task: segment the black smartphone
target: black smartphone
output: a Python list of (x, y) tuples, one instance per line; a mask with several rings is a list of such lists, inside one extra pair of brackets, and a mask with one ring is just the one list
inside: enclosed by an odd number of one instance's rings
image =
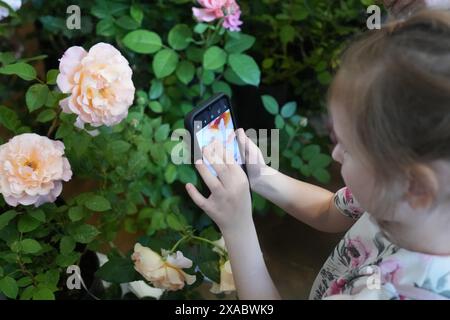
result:
[[(246, 172), (245, 164), (243, 162), (237, 139), (234, 134), (235, 130), (238, 128), (230, 100), (227, 95), (223, 93), (219, 93), (206, 100), (185, 116), (185, 128), (189, 131), (191, 138), (191, 161), (193, 158), (193, 163), (197, 160), (203, 158), (201, 150), (215, 139), (219, 140), (231, 154), (233, 154), (234, 159), (243, 169)], [(206, 164), (213, 175), (217, 176), (216, 172), (208, 162), (204, 158)]]

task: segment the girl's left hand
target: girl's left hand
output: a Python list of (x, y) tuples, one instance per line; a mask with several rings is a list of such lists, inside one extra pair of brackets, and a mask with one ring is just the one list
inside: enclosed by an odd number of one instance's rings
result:
[(194, 202), (211, 217), (224, 234), (230, 231), (243, 230), (253, 224), (250, 192), (248, 179), (245, 173), (240, 166), (234, 160), (233, 156), (227, 152), (222, 144), (217, 140), (212, 143), (203, 149), (203, 155), (212, 166), (218, 175), (218, 178), (213, 175), (203, 161), (200, 160), (196, 162), (196, 167), (202, 178), (212, 193), (207, 199), (197, 190), (195, 186), (189, 183), (186, 186), (186, 190)]

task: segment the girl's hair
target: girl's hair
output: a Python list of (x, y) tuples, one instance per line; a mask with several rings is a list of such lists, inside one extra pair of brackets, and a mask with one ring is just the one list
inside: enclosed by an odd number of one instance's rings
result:
[(350, 46), (343, 55), (341, 67), (332, 83), (329, 93), (329, 106), (337, 107), (336, 112), (345, 112), (358, 146), (374, 171), (381, 196), (388, 199), (385, 203), (393, 203), (401, 194), (380, 188), (387, 182), (393, 183), (406, 176), (408, 167), (416, 163), (429, 163), (435, 160), (450, 159), (450, 12), (440, 11), (423, 11), (408, 19), (388, 24), (381, 29), (368, 32)]

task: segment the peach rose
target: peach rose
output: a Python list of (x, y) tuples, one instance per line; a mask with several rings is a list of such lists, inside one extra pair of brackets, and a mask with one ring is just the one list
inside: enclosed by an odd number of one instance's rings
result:
[(184, 286), (186, 282), (189, 285), (193, 284), (196, 280), (196, 276), (186, 274), (182, 269), (192, 267), (192, 261), (186, 257), (179, 251), (173, 254), (168, 254), (168, 251), (162, 250), (162, 256), (158, 254), (149, 248), (145, 247), (138, 243), (135, 243), (134, 252), (132, 256), (135, 266), (136, 271), (138, 272), (155, 287), (172, 291), (181, 290)]
[(77, 115), (76, 127), (84, 128), (85, 122), (96, 127), (103, 125), (112, 126), (122, 121), (128, 115), (128, 108), (133, 104), (135, 89), (132, 79), (132, 71), (127, 61), (115, 47), (105, 43), (97, 43), (87, 52), (81, 47), (75, 46), (68, 49), (60, 60), (59, 68), (60, 72), (57, 78), (57, 85), (62, 92), (71, 94), (70, 96), (60, 101), (60, 105), (65, 113), (73, 113)]
[(215, 293), (213, 294), (225, 293), (229, 293), (236, 290), (230, 262), (228, 259), (227, 261), (226, 261), (220, 265), (220, 284), (213, 282), (213, 284), (210, 290), (210, 292)]
[(227, 253), (227, 248), (226, 248), (224, 239), (222, 236), (219, 240), (212, 242), (216, 245), (212, 250), (216, 252), (221, 256), (220, 267), (220, 285), (214, 282), (210, 290), (213, 294), (224, 293), (229, 293), (236, 290), (233, 276), (232, 271), (231, 264), (227, 257), (223, 255)]
[(0, 192), (3, 196), (7, 204), (11, 206), (17, 206), (18, 204), (29, 205), (33, 204), (37, 207), (48, 202), (54, 202), (60, 194), (62, 190), (62, 181), (68, 181), (72, 178), (72, 173), (70, 165), (66, 157), (64, 157), (64, 144), (59, 141), (54, 141), (42, 136), (30, 133), (26, 133), (14, 137), (8, 142), (0, 146)]

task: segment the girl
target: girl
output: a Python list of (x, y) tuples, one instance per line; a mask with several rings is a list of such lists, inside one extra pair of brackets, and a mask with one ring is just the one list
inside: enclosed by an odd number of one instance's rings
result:
[[(310, 297), (314, 299), (450, 299), (450, 13), (425, 11), (405, 21), (389, 24), (382, 29), (367, 33), (346, 51), (341, 66), (330, 88), (328, 106), (337, 142), (332, 154), (333, 158), (342, 165), (341, 174), (347, 186), (334, 194), (324, 189), (293, 179), (265, 165), (261, 152), (242, 130), (238, 130), (237, 135), (246, 159), (251, 188), (303, 222), (322, 231), (333, 232), (348, 231), (324, 265), (314, 284)], [(228, 163), (224, 148), (216, 141), (204, 149), (204, 155), (213, 165), (219, 178), (212, 175), (201, 161), (195, 165), (212, 193), (206, 200), (191, 183), (186, 188), (193, 201), (213, 219), (222, 231), (228, 249), (238, 294), (241, 299), (279, 299), (279, 294), (268, 273), (258, 241), (252, 217), (250, 192), (246, 175), (236, 163)]]

